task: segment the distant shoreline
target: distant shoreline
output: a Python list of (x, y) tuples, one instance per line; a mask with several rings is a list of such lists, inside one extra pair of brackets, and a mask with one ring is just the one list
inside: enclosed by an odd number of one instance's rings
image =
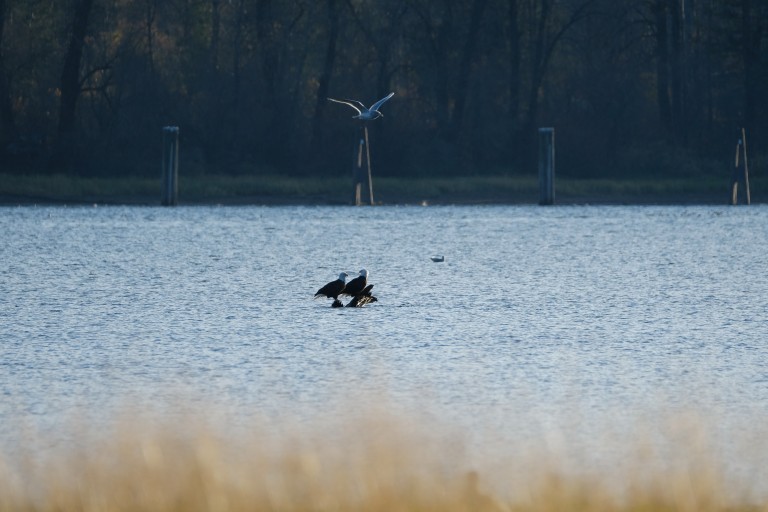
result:
[[(351, 206), (353, 188), (349, 179), (270, 176), (188, 176), (180, 181), (178, 204), (184, 206), (304, 205), (309, 206)], [(8, 206), (37, 205), (112, 205), (160, 206), (160, 179), (138, 178), (89, 178), (58, 175), (26, 175), (0, 174), (0, 205)], [(376, 205), (537, 205), (539, 197), (538, 184), (534, 177), (504, 175), (439, 178), (374, 178), (374, 198)], [(717, 178), (611, 180), (559, 178), (556, 184), (555, 203), (560, 205), (579, 204), (623, 205), (728, 205), (730, 198), (727, 179)], [(760, 204), (768, 191), (760, 181), (751, 183), (752, 204)], [(368, 195), (363, 192), (362, 202), (367, 205)]]
[[(622, 195), (613, 196), (595, 195), (566, 196), (556, 197), (555, 205), (699, 205), (729, 205), (727, 194), (679, 194)], [(186, 200), (180, 196), (178, 206), (354, 206), (351, 201), (345, 201), (340, 197), (323, 196), (315, 197), (303, 197), (246, 195), (248, 196), (195, 198)], [(144, 206), (149, 207), (161, 205), (159, 198), (147, 197), (57, 197), (0, 195), (0, 206)], [(514, 197), (488, 197), (452, 195), (438, 198), (395, 197), (383, 196), (381, 200), (376, 198), (375, 206), (436, 206), (459, 205), (538, 205), (536, 198)], [(753, 199), (751, 204), (762, 204)], [(369, 206), (365, 200), (362, 206)]]

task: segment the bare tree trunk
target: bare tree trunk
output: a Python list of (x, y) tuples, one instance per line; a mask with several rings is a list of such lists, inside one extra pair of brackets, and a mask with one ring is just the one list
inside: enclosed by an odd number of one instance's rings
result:
[(324, 108), (326, 104), (331, 76), (334, 68), (336, 56), (336, 48), (339, 31), (339, 15), (336, 0), (327, 0), (327, 13), (329, 26), (327, 43), (324, 62), (323, 69), (318, 81), (318, 86), (313, 124), (312, 137), (312, 146), (315, 150), (319, 149), (322, 143), (323, 123), (323, 116)]
[(471, 8), (470, 23), (469, 30), (461, 58), (457, 83), (452, 123), (451, 135), (454, 137), (459, 137), (462, 128), (467, 95), (469, 87), (469, 79), (471, 72), (472, 62), (474, 58), (476, 45), (483, 13), (487, 4), (487, 0), (474, 0)]
[(522, 127), (521, 142), (524, 148), (528, 148), (525, 157), (527, 161), (524, 165), (530, 165), (535, 157), (533, 149), (535, 145), (536, 124), (538, 120), (539, 97), (550, 60), (562, 37), (573, 26), (589, 14), (589, 7), (593, 4), (593, 0), (584, 0), (575, 6), (568, 18), (557, 26), (553, 26), (553, 9), (556, 5), (555, 0), (539, 0), (541, 7), (537, 14), (537, 27), (533, 36), (533, 57), (530, 63), (530, 69), (531, 81), (525, 118)]
[(240, 111), (241, 79), (242, 72), (241, 68), (243, 37), (244, 0), (238, 0), (237, 9), (237, 13), (234, 30), (232, 57), (232, 90), (230, 107), (234, 115), (234, 127), (233, 125), (234, 140), (239, 140), (242, 115)]
[(759, 16), (755, 16), (755, 7), (751, 0), (742, 0), (742, 56), (744, 71), (743, 80), (744, 98), (743, 102), (744, 114), (744, 126), (749, 133), (755, 128), (760, 92), (766, 85), (759, 80), (760, 71), (760, 46), (762, 37), (759, 26), (755, 26), (758, 22)]
[(276, 23), (273, 17), (271, 0), (261, 0), (257, 3), (256, 12), (256, 34), (261, 60), (261, 71), (264, 78), (266, 90), (264, 101), (271, 107), (277, 102), (276, 93), (276, 86), (278, 58), (278, 52), (277, 45), (275, 40), (276, 36), (273, 25)]
[[(153, 35), (155, 16), (155, 7), (154, 2), (157, 0), (146, 0), (146, 12), (145, 25), (147, 41), (147, 58), (151, 75), (154, 77), (154, 39)], [(185, 23), (185, 32), (187, 32), (189, 23)], [(188, 36), (189, 35), (185, 35), (185, 41)]]
[(685, 133), (684, 108), (684, 69), (685, 63), (683, 54), (684, 48), (683, 19), (682, 21), (683, 11), (682, 0), (669, 0), (671, 44), (670, 53), (670, 64), (671, 78), (670, 82), (671, 102), (671, 124), (675, 141), (684, 144), (687, 138)]
[(88, 24), (88, 20), (92, 6), (94, 0), (78, 0), (75, 7), (71, 36), (62, 71), (60, 88), (61, 92), (59, 115), (58, 133), (60, 137), (65, 136), (73, 132), (75, 121), (76, 104), (81, 91), (80, 74), (80, 68), (85, 37)]
[(519, 114), (520, 84), (521, 41), (520, 40), (519, 17), (519, 9), (518, 0), (509, 0), (508, 20), (509, 26), (509, 46), (510, 50), (509, 59), (510, 76), (509, 83), (509, 118), (515, 123)]
[[(541, 0), (541, 9), (538, 15), (538, 21), (536, 30), (534, 34), (534, 44), (533, 57), (530, 62), (530, 71), (531, 81), (528, 93), (527, 109), (523, 126), (524, 138), (524, 146), (528, 148), (534, 148), (534, 136), (538, 114), (538, 103), (539, 95), (542, 84), (547, 63), (546, 60), (547, 50), (546, 46), (547, 32), (547, 27), (553, 0)], [(529, 158), (533, 159), (533, 152), (530, 152)]]
[(215, 73), (218, 67), (218, 58), (220, 39), (220, 27), (221, 23), (220, 0), (211, 0), (211, 33), (209, 50), (210, 56), (210, 63), (211, 71)]
[(670, 131), (672, 122), (671, 106), (669, 92), (669, 52), (668, 43), (667, 10), (666, 0), (656, 0), (653, 6), (653, 10), (656, 40), (656, 83), (657, 103), (661, 122), (665, 130)]
[(449, 41), (453, 34), (453, 17), (450, 2), (443, 1), (439, 4), (443, 7), (435, 21), (430, 13), (429, 2), (424, 6), (413, 4), (413, 9), (423, 25), (429, 44), (429, 56), (432, 61), (432, 68), (435, 72), (428, 75), (433, 77), (434, 96), (436, 107), (434, 112), (437, 122), (438, 130), (443, 136), (449, 131), (451, 103), (449, 97), (449, 58)]
[(508, 113), (509, 127), (509, 143), (508, 147), (511, 152), (510, 156), (516, 165), (521, 166), (524, 162), (519, 150), (521, 146), (520, 106), (521, 84), (521, 71), (522, 51), (520, 21), (520, 0), (509, 0), (508, 7), (508, 34), (509, 56), (508, 60), (509, 72), (509, 101)]
[(5, 0), (0, 0), (0, 152), (2, 152), (9, 142), (15, 138), (16, 134), (15, 122), (13, 112), (10, 95), (10, 89), (8, 77), (6, 73), (3, 48), (2, 44), (6, 9)]

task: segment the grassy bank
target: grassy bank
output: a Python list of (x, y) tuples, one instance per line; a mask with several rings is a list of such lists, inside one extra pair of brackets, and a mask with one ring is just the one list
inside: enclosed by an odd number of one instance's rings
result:
[[(86, 430), (70, 432), (77, 441), (70, 440), (63, 449), (52, 449), (49, 440), (43, 453), (28, 451), (24, 457), (0, 457), (0, 511), (113, 512), (275, 511), (384, 512), (400, 511), (441, 512), (561, 511), (580, 512), (724, 511), (732, 512), (768, 510), (768, 503), (726, 487), (716, 461), (706, 459), (692, 444), (677, 445), (686, 453), (682, 465), (668, 463), (676, 455), (668, 452), (651, 457), (638, 446), (634, 458), (595, 473), (584, 459), (580, 475), (563, 469), (549, 456), (535, 456), (535, 448), (510, 446), (506, 464), (469, 463), (456, 436), (440, 441), (439, 430), (420, 431), (392, 418), (376, 416), (326, 430), (314, 424), (310, 432), (250, 425), (242, 435), (224, 434), (196, 419), (174, 424), (142, 423), (134, 419), (93, 435)], [(744, 480), (759, 479), (759, 474), (741, 473)], [(745, 489), (755, 482), (743, 481)]]
[[(205, 176), (181, 177), (179, 187), (179, 199), (182, 204), (347, 204), (352, 201), (352, 184), (347, 178), (299, 178), (273, 175), (269, 176)], [(9, 204), (77, 203), (136, 204), (158, 204), (160, 196), (160, 179), (136, 178), (93, 178), (59, 175), (23, 175), (0, 174), (0, 203)], [(391, 204), (404, 203), (536, 203), (538, 199), (538, 183), (535, 177), (507, 176), (472, 176), (474, 177), (416, 179), (394, 178), (374, 178), (374, 196), (377, 203)], [(727, 178), (649, 180), (596, 180), (559, 178), (556, 185), (557, 203), (726, 203), (729, 197)], [(751, 184), (753, 202), (760, 202), (768, 191), (758, 179)], [(368, 200), (365, 192), (362, 199)]]

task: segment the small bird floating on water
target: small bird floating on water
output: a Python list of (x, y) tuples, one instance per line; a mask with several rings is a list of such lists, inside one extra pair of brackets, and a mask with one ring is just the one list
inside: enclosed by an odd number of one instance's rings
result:
[(350, 100), (346, 99), (342, 100), (334, 99), (329, 97), (328, 100), (334, 102), (347, 105), (354, 109), (358, 112), (358, 115), (352, 117), (362, 120), (368, 121), (383, 117), (383, 115), (378, 109), (389, 99), (394, 96), (394, 92), (391, 92), (390, 94), (374, 103), (369, 109), (363, 103), (357, 100)]

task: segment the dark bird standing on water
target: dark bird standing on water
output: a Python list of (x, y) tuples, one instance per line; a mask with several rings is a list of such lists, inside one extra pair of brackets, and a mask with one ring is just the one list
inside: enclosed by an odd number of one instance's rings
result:
[(368, 275), (368, 271), (366, 269), (362, 269), (359, 271), (359, 275), (347, 283), (342, 293), (344, 295), (348, 295), (353, 297), (359, 295), (366, 288)]
[(344, 290), (346, 286), (346, 280), (349, 275), (345, 272), (341, 272), (337, 280), (329, 282), (317, 291), (314, 297), (324, 296), (328, 298), (333, 298), (334, 302), (338, 301), (338, 297)]

